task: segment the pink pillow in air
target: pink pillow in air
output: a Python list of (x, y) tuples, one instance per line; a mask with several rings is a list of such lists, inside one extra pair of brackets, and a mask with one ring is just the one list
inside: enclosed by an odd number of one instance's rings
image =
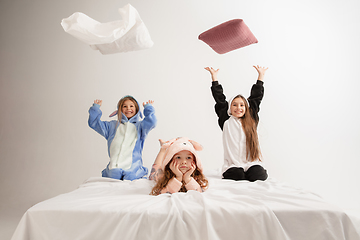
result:
[(228, 21), (214, 27), (204, 32), (199, 35), (198, 39), (203, 41), (211, 47), (216, 53), (223, 54), (229, 52), (233, 50), (247, 46), (254, 43), (257, 43), (258, 41), (247, 26), (242, 19), (235, 19)]

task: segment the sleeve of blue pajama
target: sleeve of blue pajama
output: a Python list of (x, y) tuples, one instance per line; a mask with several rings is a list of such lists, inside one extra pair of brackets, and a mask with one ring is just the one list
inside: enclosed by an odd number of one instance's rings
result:
[(107, 139), (108, 139), (109, 135), (109, 126), (110, 126), (109, 122), (104, 122), (100, 120), (102, 115), (102, 111), (100, 109), (100, 105), (96, 104), (92, 104), (94, 105), (89, 109), (89, 116), (88, 123), (89, 127), (93, 129), (97, 132), (103, 136)]
[(154, 128), (155, 128), (157, 121), (157, 119), (155, 115), (155, 108), (150, 104), (146, 104), (144, 107), (144, 116), (145, 116), (141, 123), (141, 136), (145, 136)]

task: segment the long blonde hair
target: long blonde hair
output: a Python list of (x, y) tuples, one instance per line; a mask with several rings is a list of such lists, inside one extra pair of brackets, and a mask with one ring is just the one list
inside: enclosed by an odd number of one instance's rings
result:
[(258, 138), (257, 129), (257, 123), (258, 123), (251, 115), (251, 110), (249, 107), (248, 101), (241, 95), (237, 95), (233, 100), (233, 102), (236, 98), (240, 98), (243, 100), (245, 107), (245, 113), (240, 119), (242, 126), (243, 129), (246, 136), (246, 151), (247, 155), (250, 159), (250, 161), (260, 160), (261, 162), (261, 153), (260, 146)]
[[(151, 195), (158, 195), (162, 192), (160, 191), (165, 188), (170, 180), (174, 177), (176, 177), (175, 175), (170, 168), (170, 165), (173, 160), (173, 158), (165, 167), (164, 173), (162, 177), (158, 180), (156, 184), (153, 188), (150, 194)], [(208, 181), (199, 169), (198, 170), (198, 166), (191, 175), (194, 179), (200, 186), (203, 190), (207, 189), (208, 185)], [(187, 189), (185, 188), (185, 184), (183, 181), (182, 184), (181, 188), (178, 192), (187, 192)], [(195, 157), (193, 156), (194, 157), (194, 161), (196, 161)]]

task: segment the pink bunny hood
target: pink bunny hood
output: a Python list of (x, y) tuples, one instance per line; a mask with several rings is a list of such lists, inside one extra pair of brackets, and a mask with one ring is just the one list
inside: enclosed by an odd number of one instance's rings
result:
[(197, 151), (201, 151), (203, 149), (201, 145), (198, 143), (185, 137), (181, 137), (179, 138), (170, 140), (163, 145), (168, 145), (167, 150), (166, 148), (166, 153), (161, 166), (162, 170), (164, 170), (166, 166), (171, 160), (175, 154), (184, 150), (186, 150), (192, 153), (195, 157), (195, 162), (197, 166), (197, 167), (202, 173), (203, 169), (202, 166), (201, 161), (197, 153)]

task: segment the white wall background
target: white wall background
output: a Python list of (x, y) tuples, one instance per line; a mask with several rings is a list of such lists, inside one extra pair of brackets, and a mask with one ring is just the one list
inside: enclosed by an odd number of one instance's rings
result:
[[(87, 178), (100, 175), (108, 160), (105, 139), (87, 126), (88, 110), (95, 98), (103, 99), (103, 120), (108, 120), (107, 115), (114, 110), (119, 99), (126, 94), (131, 94), (141, 102), (154, 99), (159, 124), (149, 135), (144, 148), (144, 165), (150, 168), (158, 150), (158, 138), (168, 139), (179, 136), (187, 136), (201, 143), (205, 148), (201, 155), (205, 169), (219, 168), (222, 164), (222, 148), (221, 133), (213, 107), (214, 102), (210, 92), (211, 78), (204, 66), (220, 68), (219, 78), (228, 96), (240, 93), (247, 94), (258, 76), (253, 64), (269, 66), (265, 81), (265, 96), (261, 107), (259, 133), (263, 153), (270, 177), (313, 191), (346, 210), (356, 211), (360, 200), (359, 171), (360, 117), (359, 113), (360, 15), (360, 2), (356, 0), (309, 0), (299, 1), (279, 0), (225, 1), (205, 0), (147, 0), (76, 0), (35, 0), (31, 1), (1, 0), (0, 5), (0, 206), (1, 225), (8, 226), (11, 221), (16, 224), (27, 209), (38, 202), (73, 190)], [(135, 7), (148, 28), (155, 44), (152, 49), (111, 55), (103, 55), (66, 33), (60, 25), (60, 21), (78, 10), (101, 22), (119, 20), (117, 9), (128, 3)], [(258, 39), (259, 43), (219, 56), (197, 38), (200, 33), (218, 24), (236, 18), (242, 18)]]

